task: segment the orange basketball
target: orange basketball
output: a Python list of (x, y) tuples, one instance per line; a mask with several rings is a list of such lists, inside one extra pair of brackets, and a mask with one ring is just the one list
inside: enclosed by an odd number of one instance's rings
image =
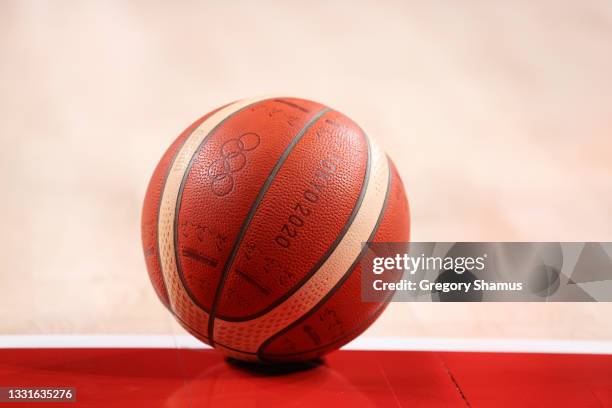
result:
[(190, 333), (231, 357), (252, 361), (281, 362), (313, 359), (338, 348), (359, 335), (380, 315), (387, 303), (362, 303), (360, 293), (362, 242), (396, 242), (409, 240), (409, 217), (408, 206), (401, 180), (392, 162), (360, 127), (343, 114), (318, 103), (301, 99), (284, 97), (241, 100), (222, 107), (202, 117), (183, 132), (168, 149), (154, 171), (145, 198), (142, 219), (142, 240), (149, 276), (161, 301)]

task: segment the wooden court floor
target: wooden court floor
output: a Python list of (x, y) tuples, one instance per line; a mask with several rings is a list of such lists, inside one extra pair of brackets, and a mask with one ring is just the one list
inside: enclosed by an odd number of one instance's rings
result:
[[(159, 303), (148, 281), (140, 246), (139, 219), (146, 182), (163, 151), (182, 129), (205, 112), (235, 99), (271, 92), (323, 101), (355, 119), (388, 150), (403, 177), (411, 204), (413, 240), (427, 241), (514, 240), (538, 241), (612, 241), (612, 76), (612, 3), (605, 1), (475, 1), (191, 2), (159, 3), (140, 1), (48, 2), (4, 0), (0, 4), (0, 215), (0, 334), (139, 333), (172, 333), (178, 330)], [(393, 304), (366, 336), (399, 336), (612, 339), (610, 304)]]

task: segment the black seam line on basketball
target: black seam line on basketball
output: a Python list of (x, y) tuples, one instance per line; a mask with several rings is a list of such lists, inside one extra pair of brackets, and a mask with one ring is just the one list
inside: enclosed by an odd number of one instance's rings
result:
[[(209, 341), (209, 337), (205, 335), (199, 331), (191, 327), (182, 319), (176, 314), (171, 312), (176, 319), (178, 320), (180, 325), (192, 336), (201, 341)], [(217, 343), (218, 346), (221, 346), (230, 350), (241, 353), (246, 354), (253, 355), (258, 354), (254, 352), (249, 352), (234, 348), (230, 346), (226, 345), (222, 343)]]
[[(194, 328), (190, 327), (185, 321), (172, 311), (170, 311), (177, 320), (182, 327), (192, 336), (201, 341), (204, 341), (198, 337), (198, 336), (202, 337), (205, 341), (209, 341), (209, 337), (205, 335), (199, 331)], [(216, 342), (216, 344), (223, 347), (233, 351), (245, 354), (251, 355), (255, 355), (258, 353), (250, 352), (234, 348), (225, 344)]]
[[(209, 337), (205, 335), (199, 331), (194, 328), (190, 327), (187, 323), (176, 314), (171, 311), (173, 315), (177, 320), (182, 327), (192, 336), (201, 341), (209, 341)], [(218, 346), (221, 346), (230, 350), (241, 353), (246, 354), (253, 355), (258, 354), (254, 352), (249, 352), (234, 348), (230, 346), (226, 345), (222, 343), (217, 343)]]
[[(263, 354), (263, 350), (275, 339), (284, 334), (294, 327), (301, 323), (316, 312), (321, 306), (323, 306), (353, 273), (357, 264), (365, 254), (367, 249), (367, 245), (364, 245), (362, 249), (343, 277), (331, 289), (320, 301), (301, 317), (272, 336), (262, 343), (258, 349), (257, 354), (260, 360), (265, 361)], [(387, 208), (391, 188), (392, 176), (391, 168), (389, 163), (388, 171), (387, 186), (381, 212), (372, 231), (366, 242), (370, 242), (378, 231), (380, 224), (381, 223)], [(388, 161), (387, 157), (384, 158)]]
[(332, 109), (325, 107), (318, 112), (309, 120), (292, 140), (280, 157), (264, 183), (251, 207), (247, 216), (242, 225), (238, 235), (233, 245), (231, 253), (226, 262), (222, 271), (220, 280), (217, 286), (210, 313), (208, 332), (210, 340), (210, 344), (214, 345), (213, 335), (214, 327), (214, 322), (220, 294), (224, 286), (225, 280), (248, 228), (263, 198), (276, 176), (282, 166), (291, 152), (304, 135), (323, 115)]
[[(247, 105), (228, 115), (224, 118), (212, 129), (208, 133), (202, 140), (194, 152), (189, 161), (188, 165), (183, 174), (177, 195), (177, 199), (175, 207), (175, 213), (173, 222), (174, 236), (173, 235), (175, 262), (179, 278), (186, 292), (194, 304), (206, 313), (210, 313), (196, 298), (190, 289), (184, 277), (178, 251), (178, 222), (183, 192), (186, 181), (197, 156), (203, 147), (208, 141), (225, 122), (237, 114), (258, 104), (267, 101), (274, 99), (270, 98), (268, 99), (260, 100)], [(188, 137), (204, 123), (210, 118), (209, 116), (206, 120), (196, 127)]]
[(269, 312), (286, 300), (299, 290), (301, 286), (311, 279), (336, 249), (346, 234), (353, 223), (363, 202), (371, 172), (371, 148), (369, 139), (363, 130), (360, 129), (361, 133), (366, 145), (367, 153), (366, 166), (360, 192), (352, 211), (348, 219), (339, 233), (328, 249), (306, 275), (284, 294), (263, 309), (257, 312), (247, 316), (242, 316), (237, 318), (222, 316), (218, 317), (224, 320), (234, 322), (247, 321), (257, 318)]
[[(376, 308), (374, 312), (369, 315), (368, 318), (361, 322), (358, 326), (336, 338), (324, 344), (304, 351), (288, 353), (269, 355), (269, 357), (279, 358), (297, 356), (314, 352), (324, 349), (334, 344), (342, 341), (354, 335), (370, 325), (382, 312), (390, 300), (393, 296), (393, 293), (387, 296), (384, 301), (380, 302), (380, 305)], [(262, 356), (263, 358), (263, 351)]]
[(378, 318), (387, 305), (387, 303), (382, 303), (378, 308), (356, 327), (341, 336), (334, 339), (322, 345), (303, 351), (290, 353), (276, 354), (268, 354), (267, 356), (262, 352), (260, 356), (258, 353), (258, 358), (265, 362), (275, 362), (279, 358), (283, 358), (299, 356), (323, 350), (337, 343), (341, 343), (348, 338), (357, 335), (374, 321)]
[(286, 353), (274, 355), (269, 355), (275, 357), (285, 357), (301, 355), (321, 350), (346, 339), (366, 328), (379, 316), (394, 296), (395, 292), (390, 292), (372, 313), (356, 327), (336, 338), (322, 345), (303, 351), (290, 353)]

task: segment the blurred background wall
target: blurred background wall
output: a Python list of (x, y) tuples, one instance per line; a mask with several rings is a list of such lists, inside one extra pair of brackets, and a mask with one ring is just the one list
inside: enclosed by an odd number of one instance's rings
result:
[[(164, 150), (187, 125), (211, 109), (235, 99), (262, 94), (298, 96), (324, 102), (354, 118), (390, 152), (404, 179), (411, 203), (414, 241), (525, 240), (612, 241), (612, 4), (608, 1), (314, 1), (310, 2), (238, 1), (159, 2), (145, 1), (4, 1), (0, 2), (0, 214), (0, 334), (81, 333), (167, 333), (179, 331), (156, 298), (147, 277), (140, 246), (139, 219), (142, 199), (150, 174)], [(393, 304), (367, 335), (577, 338), (612, 338), (609, 304)]]

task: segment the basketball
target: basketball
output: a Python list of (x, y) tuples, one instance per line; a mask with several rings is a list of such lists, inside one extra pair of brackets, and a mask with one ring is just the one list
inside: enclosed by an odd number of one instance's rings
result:
[(188, 127), (168, 148), (154, 171), (146, 193), (142, 215), (142, 243), (149, 276), (158, 297), (184, 328), (194, 336), (225, 354), (236, 359), (271, 363), (301, 361), (317, 358), (346, 344), (368, 328), (384, 310), (388, 302), (362, 302), (361, 297), (361, 258), (365, 242), (405, 242), (409, 240), (409, 211), (403, 184), (394, 165), (372, 138), (348, 117), (322, 104), (302, 99), (285, 97), (270, 97), (233, 102), (207, 114)]

